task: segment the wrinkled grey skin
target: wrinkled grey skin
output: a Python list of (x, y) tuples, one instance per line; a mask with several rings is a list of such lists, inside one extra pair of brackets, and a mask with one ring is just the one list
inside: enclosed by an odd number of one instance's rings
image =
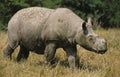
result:
[(63, 48), (65, 51), (68, 57), (68, 61), (71, 68), (75, 68), (75, 66), (78, 62), (77, 50), (76, 45), (78, 44), (88, 50), (93, 51), (97, 53), (101, 53), (101, 54), (105, 53), (107, 49), (107, 45), (105, 39), (100, 38), (97, 34), (94, 33), (92, 28), (91, 19), (89, 18), (87, 22), (86, 22), (79, 17), (70, 10), (65, 8), (51, 9), (44, 8), (38, 7), (33, 7), (29, 8), (23, 9), (17, 12), (11, 19), (8, 24), (8, 42), (4, 49), (4, 56), (7, 57), (11, 58), (12, 52), (13, 54), (14, 49), (20, 45), (20, 49), (17, 57), (17, 61), (20, 61), (23, 57), (23, 59), (27, 59), (29, 55), (29, 51), (33, 51), (36, 53), (40, 54), (44, 54), (47, 62), (51, 62), (53, 59), (57, 48)]

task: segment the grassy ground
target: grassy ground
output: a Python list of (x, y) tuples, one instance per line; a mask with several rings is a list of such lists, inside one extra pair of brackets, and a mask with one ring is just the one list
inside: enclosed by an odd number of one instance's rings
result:
[(44, 64), (43, 55), (38, 55), (34, 53), (30, 53), (30, 55), (27, 61), (26, 61), (19, 63), (16, 62), (15, 59), (17, 55), (18, 51), (19, 48), (17, 48), (13, 54), (13, 58), (10, 62), (10, 60), (5, 60), (3, 57), (3, 48), (5, 45), (7, 41), (7, 36), (6, 32), (0, 31), (0, 77), (119, 77), (120, 75), (120, 30), (118, 29), (114, 29), (104, 30), (102, 29), (98, 30), (97, 28), (96, 33), (99, 35), (107, 39), (108, 43), (108, 50), (104, 55), (100, 55), (86, 50), (78, 46), (78, 54), (80, 58), (81, 68), (75, 69), (75, 71), (71, 71), (68, 66), (65, 60), (66, 60), (66, 56), (65, 52), (61, 49), (58, 49), (56, 55), (56, 59), (59, 61), (56, 63), (56, 67), (49, 66)]

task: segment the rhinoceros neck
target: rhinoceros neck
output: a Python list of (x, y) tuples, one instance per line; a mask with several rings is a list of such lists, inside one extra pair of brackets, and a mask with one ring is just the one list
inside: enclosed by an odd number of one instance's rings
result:
[[(68, 34), (71, 34), (71, 35), (68, 36), (73, 36), (72, 38), (77, 42), (77, 40), (79, 40), (81, 38), (81, 35), (83, 35), (82, 24), (83, 24), (84, 20), (81, 19), (80, 17), (74, 14), (70, 16), (69, 21), (70, 22), (70, 25), (69, 26), (70, 26), (70, 28)], [(72, 33), (72, 34), (71, 33)], [(74, 36), (73, 35), (74, 35)]]

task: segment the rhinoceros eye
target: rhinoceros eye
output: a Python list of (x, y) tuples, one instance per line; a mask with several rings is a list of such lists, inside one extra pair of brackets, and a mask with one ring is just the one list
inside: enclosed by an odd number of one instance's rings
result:
[(95, 39), (94, 36), (90, 35), (89, 37), (88, 35), (88, 41), (93, 44), (95, 43)]

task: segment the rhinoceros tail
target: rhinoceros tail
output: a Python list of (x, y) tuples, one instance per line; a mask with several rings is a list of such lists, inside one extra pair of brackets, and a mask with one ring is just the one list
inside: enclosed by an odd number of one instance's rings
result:
[(18, 33), (14, 33), (8, 32), (8, 43), (12, 49), (16, 49), (14, 48), (18, 47), (19, 43), (19, 38), (17, 34)]

